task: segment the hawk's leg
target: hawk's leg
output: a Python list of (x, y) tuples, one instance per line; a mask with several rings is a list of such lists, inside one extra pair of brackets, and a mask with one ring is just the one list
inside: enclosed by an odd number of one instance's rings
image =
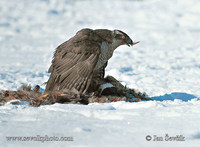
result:
[(119, 95), (119, 91), (121, 94), (121, 92), (125, 87), (117, 80), (113, 77), (111, 76), (106, 76), (108, 77), (104, 78), (104, 83), (99, 86), (98, 93), (99, 96), (104, 95), (109, 95), (114, 96)]
[(105, 95), (116, 95), (116, 87), (115, 87), (110, 83), (106, 83), (101, 85), (100, 86), (98, 90), (98, 96)]
[(120, 90), (125, 88), (120, 82), (113, 77), (112, 76), (108, 76), (105, 78), (104, 79), (105, 73), (105, 69), (107, 65), (107, 61), (99, 70), (95, 71), (95, 72), (92, 79), (91, 83), (87, 92), (90, 93), (92, 93), (93, 91), (94, 95), (100, 96), (103, 95), (118, 95), (118, 94)]
[(89, 93), (93, 92), (95, 94), (93, 95), (99, 96), (99, 97), (103, 95), (105, 96), (112, 95), (110, 96), (115, 96), (119, 95), (124, 88), (125, 90), (125, 87), (117, 80), (113, 77), (111, 76), (107, 76), (106, 78), (100, 79), (101, 78), (93, 80), (92, 80), (91, 84), (88, 90)]
[(105, 76), (105, 69), (107, 65), (107, 61), (101, 68), (94, 72), (90, 85), (87, 91), (89, 93), (93, 92), (95, 95), (98, 95), (98, 90), (99, 92), (98, 88), (99, 89), (101, 85), (106, 83), (104, 76)]

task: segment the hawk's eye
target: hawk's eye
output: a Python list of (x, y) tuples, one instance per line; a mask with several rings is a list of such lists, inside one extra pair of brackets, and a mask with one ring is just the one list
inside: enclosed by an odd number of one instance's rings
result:
[(123, 39), (125, 39), (125, 36), (123, 35), (120, 37)]

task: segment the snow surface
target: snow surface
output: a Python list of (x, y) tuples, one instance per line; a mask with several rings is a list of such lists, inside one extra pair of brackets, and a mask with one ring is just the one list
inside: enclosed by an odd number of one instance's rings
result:
[[(122, 46), (116, 50), (107, 67), (106, 74), (113, 76), (129, 87), (137, 89), (148, 94), (154, 101), (134, 103), (119, 102), (100, 104), (91, 104), (87, 106), (79, 105), (68, 105), (56, 104), (49, 106), (31, 107), (26, 103), (21, 101), (19, 105), (13, 105), (9, 103), (0, 107), (0, 147), (11, 146), (81, 146), (137, 146), (141, 147), (146, 146), (185, 146), (196, 147), (200, 142), (200, 129), (199, 125), (200, 121), (199, 115), (200, 111), (199, 91), (200, 67), (200, 0), (143, 0), (139, 1), (129, 0), (118, 0), (114, 1), (108, 0), (35, 0), (0, 0), (0, 89), (8, 89), (15, 90), (23, 84), (40, 85), (44, 88), (49, 75), (47, 71), (51, 61), (54, 50), (57, 46), (71, 37), (79, 30), (86, 27), (95, 29), (102, 28), (123, 30), (135, 41), (140, 41), (140, 43), (133, 47)], [(42, 135), (64, 137), (72, 136), (75, 140), (71, 142), (24, 142), (6, 141), (5, 136), (35, 136)], [(146, 141), (145, 136), (150, 135), (164, 136), (167, 133), (172, 136), (181, 135), (185, 136), (185, 141), (181, 142), (175, 141), (171, 142), (163, 141)]]

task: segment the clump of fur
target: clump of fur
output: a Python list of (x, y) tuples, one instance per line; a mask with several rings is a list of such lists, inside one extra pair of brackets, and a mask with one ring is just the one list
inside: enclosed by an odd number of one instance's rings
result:
[[(16, 91), (10, 91), (8, 90), (4, 91), (0, 91), (0, 105), (4, 105), (7, 102), (13, 99), (16, 99), (30, 102), (30, 105), (33, 106), (47, 105), (57, 103), (70, 103), (85, 104), (97, 102), (99, 103), (108, 102), (122, 101), (133, 102), (137, 102), (143, 100), (151, 100), (151, 99), (147, 97), (146, 93), (137, 92), (136, 90), (132, 89), (130, 89), (124, 86), (117, 80), (113, 77), (109, 76), (104, 79), (104, 83), (109, 83), (113, 85), (114, 87), (107, 88), (100, 92), (99, 93), (99, 89), (97, 89), (93, 91), (88, 94), (81, 94), (77, 91), (75, 89), (71, 90), (54, 91), (46, 93), (40, 91), (40, 85), (36, 85), (33, 90), (30, 85), (26, 86), (25, 84)], [(16, 104), (18, 103), (14, 103), (12, 104)]]

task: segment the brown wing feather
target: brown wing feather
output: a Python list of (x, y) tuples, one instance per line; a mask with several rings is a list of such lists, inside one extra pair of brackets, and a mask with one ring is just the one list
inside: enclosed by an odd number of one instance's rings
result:
[[(95, 39), (95, 36), (92, 30), (87, 29), (85, 30), (79, 31), (74, 37), (69, 40), (70, 41), (65, 42), (58, 47), (54, 55), (54, 59), (52, 60), (52, 64), (49, 70), (50, 73), (51, 71), (51, 75), (47, 83), (46, 87), (46, 91), (50, 91), (58, 89), (56, 88), (63, 89), (69, 89), (69, 90), (73, 89), (73, 88), (77, 90), (81, 93), (85, 93), (87, 91), (89, 84), (90, 86), (91, 79), (93, 75), (93, 70), (98, 60), (99, 55), (101, 50), (100, 47), (99, 43), (101, 42), (101, 38), (98, 39), (98, 35)], [(90, 37), (93, 36), (93, 38)]]

